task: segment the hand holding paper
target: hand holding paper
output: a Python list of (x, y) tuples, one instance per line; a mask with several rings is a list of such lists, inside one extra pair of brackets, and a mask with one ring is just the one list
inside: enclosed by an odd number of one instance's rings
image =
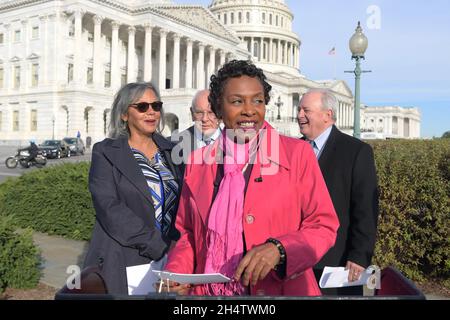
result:
[(335, 288), (353, 286), (359, 286), (367, 284), (367, 282), (372, 273), (371, 271), (366, 270), (362, 272), (360, 277), (358, 281), (349, 282), (348, 279), (349, 270), (342, 267), (325, 267), (318, 285), (322, 288)]

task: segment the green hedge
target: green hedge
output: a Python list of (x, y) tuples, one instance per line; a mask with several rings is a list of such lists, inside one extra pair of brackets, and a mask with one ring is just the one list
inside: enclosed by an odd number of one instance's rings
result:
[(30, 172), (15, 179), (11, 179), (0, 185), (0, 214), (12, 216), (18, 227), (32, 227), (35, 231), (63, 236), (77, 240), (89, 240), (95, 217), (95, 213), (92, 203), (90, 194), (87, 188), (88, 182), (88, 174), (90, 163), (86, 162), (82, 162), (74, 164), (66, 164), (48, 167)]
[(8, 287), (22, 289), (35, 287), (39, 283), (40, 276), (39, 263), (40, 265), (39, 251), (32, 241), (32, 229), (27, 229), (19, 233), (15, 232), (15, 229), (12, 225), (11, 219), (6, 217), (0, 216), (0, 294)]
[[(422, 280), (426, 277), (435, 277), (450, 288), (450, 280), (450, 142), (449, 138), (424, 141), (387, 140), (370, 142), (374, 150), (380, 189), (380, 215), (377, 241), (373, 263), (383, 267), (392, 264), (413, 280)], [(16, 179), (0, 184), (0, 215), (13, 215), (18, 226), (25, 227), (30, 226), (39, 231), (71, 238), (89, 240), (95, 216), (87, 186), (89, 163), (78, 163), (46, 168), (32, 172)]]
[(430, 141), (405, 141), (400, 140), (376, 141), (371, 143), (374, 149), (375, 158), (380, 189), (380, 215), (374, 263), (382, 267), (389, 265), (395, 266), (410, 278), (419, 281), (425, 278), (438, 278), (445, 286), (450, 287), (450, 150), (450, 139), (437, 139)]

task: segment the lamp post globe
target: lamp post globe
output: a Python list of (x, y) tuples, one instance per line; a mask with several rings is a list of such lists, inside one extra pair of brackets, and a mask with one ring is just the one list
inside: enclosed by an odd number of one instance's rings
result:
[(352, 54), (352, 60), (354, 59), (356, 62), (356, 66), (354, 71), (355, 77), (355, 90), (354, 121), (353, 136), (359, 139), (361, 135), (360, 132), (360, 80), (362, 71), (360, 65), (360, 60), (365, 58), (365, 53), (368, 47), (368, 39), (364, 34), (359, 21), (358, 26), (349, 41), (349, 47)]
[(364, 34), (359, 21), (358, 25), (352, 37), (350, 38), (349, 43), (349, 47), (352, 54), (352, 58), (354, 59), (359, 58), (364, 58), (364, 55), (368, 47), (368, 40), (366, 36)]

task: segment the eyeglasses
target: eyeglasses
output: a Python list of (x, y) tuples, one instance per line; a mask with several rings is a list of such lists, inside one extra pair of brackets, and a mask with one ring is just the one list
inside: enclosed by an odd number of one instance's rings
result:
[(146, 102), (141, 102), (128, 105), (136, 109), (138, 112), (143, 113), (147, 112), (150, 106), (151, 106), (154, 111), (156, 112), (160, 112), (162, 108), (163, 104), (163, 102), (159, 101), (155, 101), (150, 103)]
[(198, 119), (202, 119), (205, 113), (208, 118), (213, 120), (216, 119), (216, 115), (211, 111), (195, 111), (197, 112), (193, 112), (194, 118)]

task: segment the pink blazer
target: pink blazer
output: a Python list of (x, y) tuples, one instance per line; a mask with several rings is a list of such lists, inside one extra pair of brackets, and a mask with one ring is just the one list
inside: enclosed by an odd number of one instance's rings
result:
[[(305, 141), (278, 135), (271, 126), (264, 138), (268, 149), (272, 150), (279, 145), (278, 154), (262, 152), (262, 155), (254, 165), (251, 174), (244, 203), (243, 226), (245, 241), (248, 250), (263, 243), (270, 237), (280, 240), (285, 248), (287, 255), (287, 276), (280, 280), (275, 271), (271, 271), (265, 279), (250, 287), (251, 295), (296, 296), (317, 296), (321, 294), (313, 273), (312, 268), (334, 244), (339, 222), (316, 159), (311, 147)], [(187, 164), (176, 224), (181, 234), (181, 238), (169, 253), (166, 270), (177, 273), (203, 273), (206, 254), (206, 233), (207, 221), (213, 195), (213, 184), (217, 170), (217, 164), (211, 160), (221, 152), (217, 140), (214, 144), (195, 151), (191, 154), (191, 161), (204, 155), (208, 160), (198, 164)], [(195, 285), (190, 294), (204, 295), (203, 288)], [(264, 171), (269, 165), (276, 173)]]

